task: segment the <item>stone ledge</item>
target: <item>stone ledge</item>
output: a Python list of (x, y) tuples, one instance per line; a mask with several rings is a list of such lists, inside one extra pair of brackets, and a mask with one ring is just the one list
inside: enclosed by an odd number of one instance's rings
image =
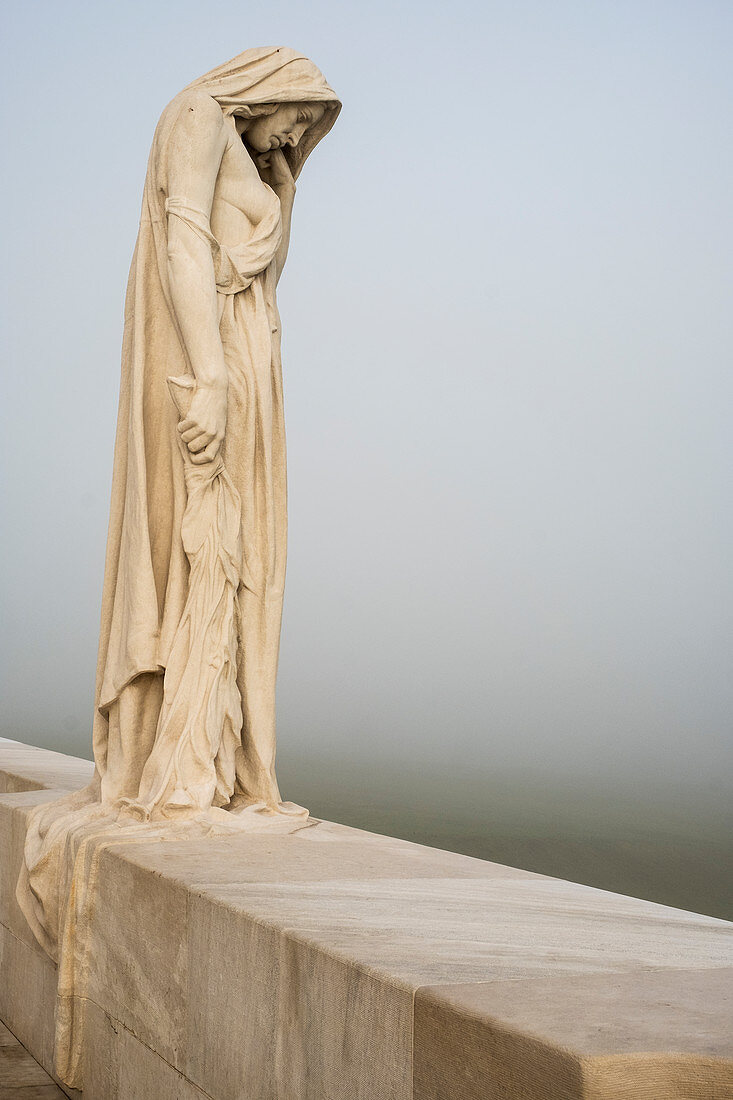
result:
[(648, 970), (611, 974), (568, 974), (517, 981), (424, 988), (416, 993), (414, 1029), (415, 1094), (426, 1100), (456, 1095), (472, 1100), (494, 1095), (602, 1098), (652, 1097), (733, 1096), (731, 1062), (719, 1054), (730, 1050), (733, 1013), (733, 967), (701, 970)]
[[(96, 949), (88, 987), (86, 1090), (88, 1100), (119, 1100), (134, 1096), (203, 1096), (229, 1100), (472, 1100), (494, 1096), (517, 1100), (714, 1100), (733, 1097), (733, 1040), (729, 1023), (733, 924), (325, 822), (288, 836), (254, 834), (200, 841), (126, 842), (103, 852), (92, 933)], [(0, 780), (14, 790), (0, 797), (2, 972), (0, 1016), (48, 1070), (55, 968), (33, 941), (13, 898), (27, 818), (32, 806), (88, 781), (91, 764), (0, 741)]]
[(80, 789), (90, 782), (94, 773), (94, 763), (0, 737), (0, 793), (9, 793), (36, 790), (57, 789), (64, 792)]

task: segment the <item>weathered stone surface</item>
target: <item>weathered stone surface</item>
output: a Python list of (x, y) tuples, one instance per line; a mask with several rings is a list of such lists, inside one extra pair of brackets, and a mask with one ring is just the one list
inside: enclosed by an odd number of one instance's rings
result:
[(414, 1094), (424, 1100), (456, 1096), (471, 1100), (504, 1094), (519, 1098), (551, 1097), (555, 1100), (615, 1100), (634, 1096), (686, 1100), (733, 1095), (732, 1029), (733, 1011), (733, 969), (678, 970), (668, 969), (618, 973), (571, 974), (419, 989), (415, 999), (414, 1038)]
[(111, 1017), (90, 1000), (87, 1006), (86, 1024), (87, 1030), (87, 1039), (83, 1054), (83, 1075), (85, 1086), (83, 1096), (97, 1100), (118, 1100), (119, 1095), (120, 1047), (120, 1034), (123, 1029), (121, 1023)]
[(7, 793), (37, 790), (56, 789), (60, 792), (78, 790), (91, 781), (95, 768), (92, 762), (27, 745), (0, 737), (0, 756), (2, 763), (0, 770), (0, 793)]
[(86, 1083), (84, 1097), (96, 1100), (120, 1100), (136, 1097), (160, 1100), (210, 1100), (210, 1094), (201, 1091), (163, 1058), (137, 1039), (126, 1027), (92, 1003), (87, 1016), (87, 1041), (84, 1054), (85, 1062), (84, 1078)]
[[(148, 873), (113, 849), (102, 852), (98, 875), (103, 886), (98, 892), (90, 929), (89, 969), (86, 992), (89, 999), (116, 1020), (123, 1021), (130, 1031), (172, 1064), (179, 1066), (186, 1053), (186, 1023), (190, 990), (187, 949), (188, 893), (182, 885)], [(209, 953), (217, 954), (216, 942), (211, 942), (203, 948)]]
[(157, 1100), (211, 1100), (211, 1094), (201, 1091), (194, 1084), (157, 1054), (136, 1039), (126, 1028), (122, 1027), (120, 1031), (120, 1052), (118, 1089), (115, 1100), (122, 1100), (127, 1097), (153, 1097)]
[[(495, 1096), (516, 1100), (719, 1100), (732, 1095), (733, 1040), (729, 1034), (733, 925), (709, 918), (324, 822), (289, 835), (252, 834), (161, 842), (123, 840), (101, 852), (89, 937), (84, 1075), (87, 1098), (113, 1100), (149, 1095), (222, 1100), (470, 1100)], [(3, 846), (2, 899), (0, 1013), (45, 1068), (50, 1068), (56, 971), (49, 959), (21, 937), (12, 889), (31, 807), (53, 791), (0, 795), (0, 836)]]
[(54, 1012), (56, 996), (57, 972), (51, 960), (38, 949), (33, 949), (17, 938), (4, 925), (0, 925), (0, 1018), (47, 1072), (53, 1072), (54, 1034)]
[[(189, 1002), (188, 1027), (188, 1047), (183, 1067), (191, 1080), (216, 1097), (246, 1096), (252, 1100), (263, 1100), (276, 1095), (276, 1067), (278, 1016), (278, 993), (281, 982), (282, 931), (265, 922), (241, 921), (235, 909), (194, 892), (190, 900), (188, 941), (189, 953), (189, 974), (192, 986), (201, 993)], [(211, 951), (211, 944), (227, 944), (225, 951)]]

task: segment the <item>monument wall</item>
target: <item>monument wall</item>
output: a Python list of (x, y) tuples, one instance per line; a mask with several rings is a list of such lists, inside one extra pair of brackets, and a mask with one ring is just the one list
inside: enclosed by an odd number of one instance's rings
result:
[[(733, 1096), (733, 1044), (730, 1025), (733, 970), (733, 925), (710, 918), (330, 823), (319, 821), (298, 832), (280, 836), (248, 834), (201, 840), (123, 841), (100, 848), (83, 963), (74, 993), (82, 1091), (88, 1100), (127, 1100), (138, 1097), (274, 1100), (567, 1100), (721, 1100)], [(30, 810), (89, 780), (90, 763), (3, 740), (0, 745), (0, 974), (0, 1018), (45, 1068), (54, 1073), (54, 1033), (58, 1022), (57, 967), (37, 944), (14, 898)]]

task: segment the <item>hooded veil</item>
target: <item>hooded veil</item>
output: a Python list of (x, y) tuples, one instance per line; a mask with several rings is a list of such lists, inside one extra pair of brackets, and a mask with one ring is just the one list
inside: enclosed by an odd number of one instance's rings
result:
[(320, 121), (308, 129), (296, 147), (286, 147), (284, 151), (294, 178), (298, 177), (305, 161), (315, 147), (333, 126), (341, 106), (337, 96), (315, 65), (301, 54), (288, 47), (249, 49), (188, 85), (184, 91), (198, 89), (206, 92), (219, 103), (225, 115), (248, 117), (261, 105), (273, 103), (322, 103), (328, 107)]
[[(192, 83), (166, 106), (155, 132), (147, 169), (139, 229), (126, 295), (120, 395), (100, 633), (93, 742), (96, 771), (90, 787), (38, 808), (30, 823), (17, 899), (40, 943), (70, 976), (57, 1027), (60, 1077), (77, 1083), (78, 1058), (72, 1057), (73, 1007), (85, 943), (82, 896), (91, 891), (96, 850), (130, 835), (172, 836), (165, 812), (151, 825), (118, 818), (121, 807), (141, 801), (161, 776), (160, 766), (148, 771), (171, 675), (190, 603), (191, 552), (181, 533), (187, 502), (194, 489), (206, 498), (211, 513), (221, 517), (224, 497), (237, 504), (240, 530), (228, 530), (232, 613), (224, 627), (230, 644), (231, 705), (214, 718), (225, 726), (215, 757), (214, 813), (233, 823), (252, 807), (282, 819), (291, 804), (281, 804), (274, 771), (275, 734), (274, 703), (285, 566), (286, 516), (285, 453), (279, 323), (274, 256), (281, 239), (279, 198), (269, 188), (269, 212), (244, 241), (219, 241), (212, 235), (208, 212), (192, 209), (184, 196), (169, 193), (168, 174), (171, 137), (191, 93), (205, 93), (218, 103), (224, 116), (257, 117), (275, 103), (322, 103), (327, 108), (295, 147), (282, 150), (296, 179), (307, 157), (335, 121), (341, 104), (318, 69), (306, 57), (288, 48), (249, 49)], [(227, 426), (220, 459), (194, 484), (177, 430), (179, 413), (168, 385), (172, 378), (194, 387), (193, 373), (172, 306), (167, 265), (168, 223), (177, 216), (212, 247), (220, 332), (228, 378)]]

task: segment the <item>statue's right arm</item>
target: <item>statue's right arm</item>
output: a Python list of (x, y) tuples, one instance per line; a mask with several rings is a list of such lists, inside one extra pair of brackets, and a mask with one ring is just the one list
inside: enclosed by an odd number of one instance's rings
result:
[[(167, 266), (170, 293), (187, 358), (196, 380), (196, 392), (187, 418), (179, 424), (179, 431), (191, 454), (192, 462), (199, 463), (213, 459), (221, 446), (226, 422), (227, 372), (219, 333), (216, 283), (210, 244), (180, 218), (171, 214), (168, 218)], [(168, 150), (168, 196), (201, 211), (209, 218), (217, 178), (229, 135), (219, 105), (205, 93), (195, 91), (185, 97), (171, 135)]]

